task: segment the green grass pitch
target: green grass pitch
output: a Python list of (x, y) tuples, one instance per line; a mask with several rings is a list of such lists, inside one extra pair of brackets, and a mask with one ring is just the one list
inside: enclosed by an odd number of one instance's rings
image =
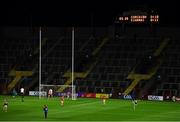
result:
[[(148, 101), (139, 101), (135, 111), (133, 110), (133, 106), (131, 100), (109, 99), (106, 101), (106, 105), (103, 105), (101, 99), (89, 98), (77, 98), (77, 100), (65, 100), (63, 108), (60, 104), (59, 98), (45, 99), (46, 98), (38, 99), (38, 97), (33, 97), (25, 96), (24, 101), (25, 102), (21, 102), (21, 98), (22, 97), (18, 96), (14, 98), (11, 96), (0, 96), (0, 101), (3, 106), (3, 99), (6, 97), (8, 100), (9, 104), (8, 108), (8, 112), (3, 112), (1, 108), (0, 115), (0, 121), (180, 121), (180, 102), (168, 102), (162, 101), (164, 102)], [(47, 119), (44, 118), (43, 107), (44, 104), (47, 104), (49, 110)]]

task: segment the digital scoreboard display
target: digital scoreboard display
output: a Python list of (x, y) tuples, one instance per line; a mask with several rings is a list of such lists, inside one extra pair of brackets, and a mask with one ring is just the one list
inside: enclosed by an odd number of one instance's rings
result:
[(158, 23), (159, 21), (159, 15), (157, 14), (148, 14), (145, 12), (135, 11), (131, 12), (133, 11), (129, 12), (126, 12), (124, 13), (120, 16), (119, 16), (117, 21), (120, 23)]
[(121, 22), (126, 22), (137, 23), (141, 23), (150, 22), (155, 23), (159, 22), (159, 15), (149, 15), (151, 16), (143, 15), (135, 15), (131, 16), (121, 16), (117, 19)]

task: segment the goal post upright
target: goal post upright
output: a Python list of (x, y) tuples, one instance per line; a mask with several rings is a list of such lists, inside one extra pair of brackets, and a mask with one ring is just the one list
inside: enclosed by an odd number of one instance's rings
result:
[(41, 95), (41, 40), (42, 39), (41, 35), (42, 37), (41, 33), (42, 35), (41, 30), (41, 26), (39, 29), (39, 100), (41, 97), (40, 93)]
[(75, 35), (74, 31), (74, 27), (72, 27), (72, 69), (71, 67), (72, 71), (71, 75), (72, 89), (72, 100), (75, 100), (74, 95), (74, 35), (75, 37), (74, 33)]

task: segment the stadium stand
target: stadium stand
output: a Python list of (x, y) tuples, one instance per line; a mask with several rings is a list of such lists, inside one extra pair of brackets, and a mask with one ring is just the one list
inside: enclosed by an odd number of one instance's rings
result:
[[(126, 32), (122, 32), (118, 35), (110, 35), (108, 28), (82, 28), (75, 28), (75, 76), (74, 80), (77, 87), (77, 92), (96, 93), (111, 93), (114, 97), (118, 97), (119, 93), (124, 93), (133, 82), (131, 78), (133, 69), (138, 74), (147, 74), (153, 65), (157, 64), (156, 60), (161, 60), (162, 62), (154, 73), (152, 77), (148, 79), (147, 78), (136, 81), (131, 89), (127, 93), (131, 92), (134, 88), (137, 92), (139, 97), (149, 94), (168, 96), (174, 95), (179, 96), (180, 83), (179, 82), (179, 52), (179, 43), (176, 38), (170, 39), (169, 43), (165, 44), (163, 36), (163, 29), (153, 33), (148, 30), (140, 28), (127, 28)], [(39, 41), (38, 28), (30, 29), (23, 27), (19, 28), (4, 28), (4, 32), (1, 40), (0, 57), (0, 65), (1, 91), (4, 93), (10, 92), (14, 88), (18, 89), (23, 85), (27, 91), (30, 90), (38, 90), (38, 80), (39, 52), (38, 54), (39, 46)], [(71, 28), (50, 28), (42, 28), (42, 35), (43, 36), (42, 43), (42, 83), (47, 84), (71, 84), (71, 78), (70, 74), (71, 68), (71, 60), (72, 48)], [(17, 82), (12, 85), (14, 77)], [(18, 72), (22, 75), (15, 77)], [(167, 45), (167, 47), (163, 46), (161, 45)], [(167, 29), (164, 33), (168, 32)], [(29, 74), (25, 72), (31, 73)]]
[(180, 73), (179, 75), (180, 68), (179, 70), (180, 63), (179, 62), (180, 56), (178, 52), (179, 52), (179, 41), (175, 39), (172, 39), (170, 44), (167, 47), (166, 51), (164, 53), (164, 61), (159, 71), (159, 76), (158, 74), (157, 78), (159, 81), (159, 85), (158, 83), (157, 87), (155, 91), (154, 90), (155, 94), (159, 94), (164, 96), (165, 97), (169, 96), (170, 97), (174, 96), (172, 95), (178, 96), (180, 95), (179, 91), (180, 87), (179, 77)]

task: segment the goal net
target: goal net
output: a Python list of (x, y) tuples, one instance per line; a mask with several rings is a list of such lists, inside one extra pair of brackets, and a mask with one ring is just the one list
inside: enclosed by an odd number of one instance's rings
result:
[(53, 93), (53, 96), (58, 97), (63, 96), (67, 98), (72, 98), (72, 100), (76, 100), (77, 99), (76, 88), (75, 86), (69, 85), (55, 85), (41, 84), (40, 87), (40, 93), (45, 93), (43, 92), (48, 93), (46, 94), (39, 94), (40, 99), (42, 97), (47, 97), (49, 90), (52, 89)]

